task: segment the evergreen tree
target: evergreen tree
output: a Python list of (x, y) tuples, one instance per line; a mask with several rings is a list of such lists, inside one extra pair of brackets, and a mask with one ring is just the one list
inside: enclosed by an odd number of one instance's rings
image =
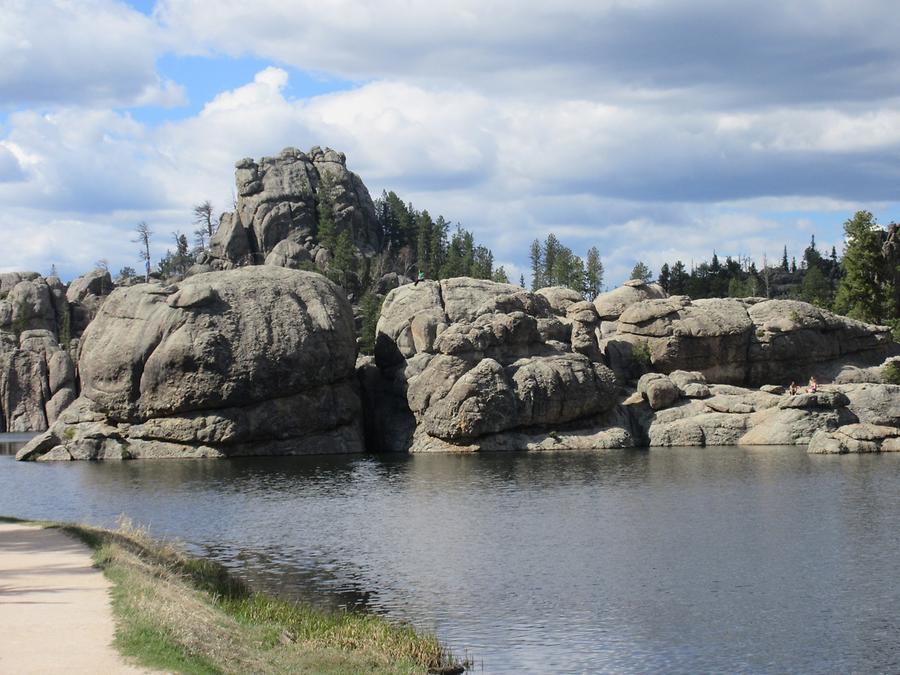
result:
[(633, 280), (640, 280), (645, 283), (649, 283), (652, 277), (652, 273), (646, 264), (641, 261), (638, 261), (633, 268), (630, 277)]
[(557, 285), (554, 275), (556, 269), (556, 259), (559, 249), (559, 241), (553, 233), (549, 233), (546, 239), (543, 248), (543, 276), (542, 281), (547, 286)]
[(846, 246), (841, 264), (843, 276), (835, 298), (835, 310), (850, 317), (869, 322), (879, 323), (885, 318), (888, 290), (885, 286), (884, 262), (881, 253), (882, 230), (877, 226), (874, 216), (869, 211), (860, 211), (844, 223)]
[[(493, 273), (492, 280), (496, 282), (509, 284), (510, 282), (509, 278), (505, 270), (504, 266), (500, 265)], [(524, 278), (522, 281), (524, 282)]]
[(658, 280), (659, 285), (668, 293), (670, 289), (671, 281), (671, 274), (670, 269), (668, 263), (664, 263), (661, 267), (659, 275)]
[(687, 283), (689, 277), (684, 264), (681, 260), (677, 260), (672, 268), (671, 275), (669, 293), (673, 295), (682, 295), (686, 293)]
[(804, 276), (801, 286), (801, 298), (805, 301), (827, 309), (831, 301), (831, 285), (822, 273), (818, 265), (814, 265), (809, 267)]
[(598, 249), (596, 246), (589, 248), (587, 255), (585, 274), (585, 290), (587, 299), (592, 300), (602, 291), (603, 284), (604, 270)]
[(336, 237), (333, 250), (332, 266), (344, 273), (356, 271), (357, 261), (352, 240), (348, 231), (344, 230)]
[(532, 291), (535, 291), (545, 286), (543, 279), (543, 271), (544, 267), (543, 250), (539, 240), (535, 239), (532, 243), (530, 249), (530, 258), (532, 273)]
[(782, 261), (781, 266), (784, 271), (789, 271), (789, 264), (787, 250), (786, 245), (784, 248)]
[(482, 279), (491, 279), (493, 275), (493, 254), (489, 249), (483, 246), (478, 246), (473, 249), (472, 263), (468, 273), (471, 277)]
[(524, 274), (520, 274), (520, 278), (519, 285), (522, 289), (525, 289), (526, 287)]
[(362, 296), (360, 303), (360, 307), (362, 318), (362, 323), (360, 331), (360, 353), (369, 355), (374, 354), (375, 341), (376, 335), (376, 328), (384, 298), (377, 295), (371, 291)]
[(434, 267), (432, 257), (433, 250), (432, 245), (432, 238), (434, 234), (434, 224), (427, 210), (424, 210), (415, 216), (417, 232), (416, 238), (417, 248), (416, 264), (419, 270), (424, 272), (430, 278), (434, 278), (437, 274), (439, 270)]
[(821, 254), (817, 251), (815, 240), (815, 235), (812, 235), (810, 245), (804, 250), (803, 261), (805, 268), (808, 270), (814, 267), (820, 267), (823, 261)]

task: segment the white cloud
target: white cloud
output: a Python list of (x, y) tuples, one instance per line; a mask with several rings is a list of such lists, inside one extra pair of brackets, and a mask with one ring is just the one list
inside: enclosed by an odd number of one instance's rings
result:
[(5, 0), (0, 7), (0, 107), (17, 108), (26, 105), (80, 104), (103, 105), (175, 105), (184, 101), (184, 92), (177, 84), (158, 78), (155, 62), (163, 47), (164, 36), (152, 20), (120, 3), (110, 0), (79, 0), (75, 2), (63, 0)]
[(355, 80), (382, 79), (474, 87), (485, 93), (535, 98), (563, 95), (636, 102), (666, 100), (675, 108), (730, 106), (760, 107), (774, 103), (869, 100), (900, 94), (900, 53), (895, 38), (900, 20), (894, 0), (858, 0), (852, 3), (816, 0), (802, 2), (689, 0), (675, 3), (664, 0), (567, 0), (550, 3), (528, 0), (410, 2), (402, 0), (320, 2), (311, 0), (288, 3), (276, 0), (160, 0), (155, 17), (188, 48), (267, 58), (305, 70), (322, 71)]
[[(593, 245), (600, 247), (610, 283), (624, 279), (638, 258), (657, 268), (663, 261), (704, 259), (715, 249), (722, 255), (776, 256), (785, 243), (799, 255), (814, 230), (802, 215), (758, 215), (761, 211), (844, 210), (828, 231), (817, 232), (823, 244), (838, 240), (839, 222), (849, 215), (848, 206), (872, 199), (890, 202), (900, 161), (870, 140), (894, 121), (889, 109), (829, 112), (778, 109), (755, 114), (681, 113), (582, 98), (533, 100), (490, 96), (462, 86), (428, 87), (397, 81), (375, 81), (347, 91), (301, 100), (287, 98), (288, 72), (271, 66), (245, 85), (218, 94), (195, 116), (150, 127), (121, 112), (68, 106), (45, 113), (27, 111), (10, 115), (3, 145), (20, 169), (19, 183), (0, 183), (0, 199), (20, 215), (0, 226), (0, 239), (15, 243), (0, 249), (0, 267), (20, 267), (30, 260), (52, 260), (39, 252), (52, 245), (53, 261), (75, 271), (104, 256), (116, 267), (135, 264), (131, 232), (136, 221), (147, 220), (158, 234), (160, 252), (173, 229), (190, 231), (190, 206), (209, 197), (220, 211), (230, 207), (234, 162), (244, 156), (274, 155), (284, 146), (328, 145), (346, 153), (351, 168), (360, 174), (374, 196), (391, 188), (418, 207), (462, 223), (491, 248), (515, 281), (527, 264), (528, 243), (553, 231), (580, 255)], [(830, 132), (838, 118), (850, 132)], [(33, 234), (32, 244), (22, 243), (25, 233)]]

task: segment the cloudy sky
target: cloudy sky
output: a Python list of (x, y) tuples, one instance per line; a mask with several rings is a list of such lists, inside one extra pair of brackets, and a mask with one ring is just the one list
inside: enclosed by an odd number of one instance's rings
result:
[(342, 151), (375, 197), (388, 188), (416, 206), (471, 228), (515, 277), (526, 268), (528, 243), (553, 231), (577, 253), (598, 245), (612, 285), (624, 279), (638, 258), (657, 268), (664, 260), (706, 260), (711, 254), (779, 258), (784, 245), (798, 258), (813, 233), (823, 246), (841, 245), (841, 223), (862, 207), (884, 223), (900, 217), (900, 7), (895, 0), (560, 0), (553, 3), (524, 0), (296, 0), (0, 0), (0, 270), (57, 268), (68, 279), (106, 258), (113, 270), (138, 264), (132, 228), (144, 219), (156, 233), (156, 254), (164, 251), (173, 230), (190, 231), (190, 205), (210, 198), (218, 210), (230, 208), (235, 160), (275, 154), (283, 147), (329, 146)]

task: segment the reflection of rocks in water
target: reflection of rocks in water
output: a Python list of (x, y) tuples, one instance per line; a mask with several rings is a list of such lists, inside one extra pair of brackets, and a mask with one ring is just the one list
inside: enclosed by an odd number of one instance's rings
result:
[(12, 433), (10, 434), (0, 434), (0, 456), (9, 455), (13, 455), (30, 440), (36, 435), (29, 433)]
[[(310, 603), (331, 610), (378, 611), (375, 593), (363, 589), (346, 577), (363, 576), (360, 574), (348, 574), (348, 564), (335, 561), (311, 561), (311, 567), (306, 569), (287, 563), (285, 559), (298, 560), (295, 552), (274, 550), (270, 552), (254, 551), (226, 545), (206, 545), (197, 549), (197, 554), (214, 559), (226, 566), (233, 573), (249, 583), (254, 590), (266, 592), (288, 600)], [(334, 574), (336, 569), (341, 571), (340, 575)]]

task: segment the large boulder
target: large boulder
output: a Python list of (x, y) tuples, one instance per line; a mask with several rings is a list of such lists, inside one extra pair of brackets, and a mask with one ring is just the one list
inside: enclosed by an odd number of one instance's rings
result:
[(176, 285), (141, 284), (112, 292), (83, 337), (79, 362), (82, 382), (81, 397), (42, 435), (24, 447), (20, 459), (88, 459), (138, 457), (227, 456), (249, 454), (297, 454), (363, 451), (360, 404), (354, 376), (355, 344), (352, 310), (338, 287), (320, 275), (269, 265), (195, 275)]
[(626, 309), (639, 302), (650, 299), (665, 299), (666, 294), (662, 287), (655, 283), (646, 283), (640, 280), (628, 280), (620, 287), (608, 292), (598, 295), (593, 301), (601, 321), (616, 321)]
[[(281, 264), (286, 261), (297, 261), (296, 251), (275, 251), (276, 247), (286, 239), (297, 245), (317, 233), (320, 209), (329, 208), (335, 224), (335, 235), (347, 231), (354, 245), (366, 255), (381, 250), (381, 236), (372, 199), (360, 178), (346, 167), (346, 156), (329, 148), (314, 147), (307, 154), (295, 148), (285, 148), (277, 157), (264, 157), (257, 162), (248, 158), (237, 162), (235, 174), (237, 193), (236, 212), (222, 215), (218, 231), (210, 240), (210, 254), (216, 259), (230, 265), (257, 263)], [(277, 257), (268, 258), (274, 251)]]
[(775, 382), (804, 381), (812, 374), (827, 374), (849, 360), (872, 360), (878, 363), (890, 349), (895, 349), (888, 328), (866, 324), (830, 313), (807, 303), (792, 300), (734, 299), (706, 299), (693, 301), (684, 295), (663, 299), (649, 299), (631, 304), (619, 315), (615, 333), (601, 343), (608, 360), (618, 372), (626, 372), (636, 350), (645, 354), (646, 368), (665, 373), (680, 370), (700, 371), (710, 382), (751, 385), (769, 384)]
[(377, 328), (375, 359), (377, 377), (369, 365), (361, 375), (369, 388), (378, 390), (368, 398), (376, 403), (373, 446), (396, 451), (465, 451), (526, 448), (620, 447), (634, 443), (626, 422), (616, 415), (616, 387), (613, 373), (600, 361), (595, 326), (599, 320), (592, 305), (560, 293), (530, 293), (516, 286), (469, 278), (457, 278), (402, 286), (391, 291), (385, 299)]

